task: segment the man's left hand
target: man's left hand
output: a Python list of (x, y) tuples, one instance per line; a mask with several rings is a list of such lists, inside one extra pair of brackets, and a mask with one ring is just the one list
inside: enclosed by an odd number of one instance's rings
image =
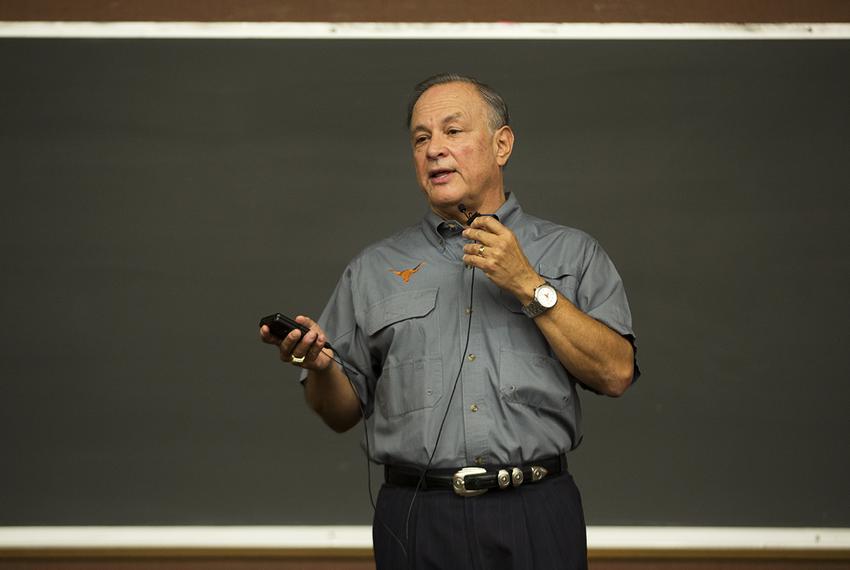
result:
[(479, 242), (464, 245), (464, 263), (482, 270), (489, 279), (500, 288), (513, 294), (525, 305), (532, 301), (534, 289), (545, 281), (534, 270), (524, 253), (514, 233), (494, 218), (489, 216), (478, 216), (462, 234), (465, 238)]

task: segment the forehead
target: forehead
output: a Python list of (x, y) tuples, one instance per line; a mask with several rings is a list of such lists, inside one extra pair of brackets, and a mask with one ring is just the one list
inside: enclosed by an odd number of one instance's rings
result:
[(419, 98), (414, 107), (411, 120), (411, 128), (414, 129), (421, 126), (429, 126), (433, 123), (438, 123), (449, 116), (458, 115), (462, 118), (475, 119), (485, 119), (486, 108), (483, 100), (475, 87), (467, 83), (456, 82), (437, 85), (426, 90)]

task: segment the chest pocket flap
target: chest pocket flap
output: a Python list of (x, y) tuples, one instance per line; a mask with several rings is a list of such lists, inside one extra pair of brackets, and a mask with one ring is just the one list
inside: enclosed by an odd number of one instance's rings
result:
[(576, 269), (565, 264), (539, 263), (538, 268), (539, 274), (556, 288), (563, 295), (572, 302), (575, 303), (576, 299), (576, 290), (577, 284)]
[[(573, 303), (576, 303), (576, 291), (577, 281), (574, 269), (566, 265), (546, 263), (538, 263), (537, 268), (538, 273), (548, 282), (552, 284), (558, 291)], [(522, 314), (522, 306), (520, 302), (514, 295), (501, 289), (500, 294), (503, 305), (510, 311), (518, 314)]]
[(438, 287), (419, 290), (402, 292), (386, 297), (374, 304), (367, 310), (365, 326), (367, 334), (371, 336), (387, 326), (406, 319), (426, 316), (435, 309)]

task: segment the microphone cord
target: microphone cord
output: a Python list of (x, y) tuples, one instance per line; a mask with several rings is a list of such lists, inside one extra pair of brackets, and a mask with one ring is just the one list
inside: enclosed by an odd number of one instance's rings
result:
[[(404, 533), (406, 546), (410, 546), (409, 524), (415, 502), (438, 448), (445, 424), (466, 360), (465, 356), (469, 347), (473, 309), (475, 274), (476, 267), (471, 266), (471, 276), (468, 319), (465, 344), (461, 354), (459, 369), (453, 383), (452, 389), (440, 424), (435, 442), (427, 463), (419, 478), (409, 505), (405, 521)], [(463, 203), (458, 205), (458, 210), (466, 216), (468, 226), (477, 217), (481, 215), (476, 211), (470, 213)], [(411, 563), (407, 549), (403, 545), (402, 547), (408, 567)]]
[(404, 553), (406, 561), (408, 556), (404, 543), (382, 519), (378, 516), (373, 491), (371, 467), (370, 463), (371, 459), (366, 412), (361, 398), (356, 386), (347, 371), (351, 370), (356, 374), (360, 374), (357, 369), (346, 364), (339, 354), (339, 350), (334, 350), (334, 354), (328, 355), (336, 362), (340, 365), (342, 371), (354, 392), (357, 399), (364, 429), (365, 455), (366, 460), (367, 482), (367, 486), (370, 503), (375, 519), (379, 521), (384, 528), (399, 545)]
[[(469, 298), (469, 309), (465, 342), (461, 355), (460, 365), (438, 430), (434, 445), (426, 465), (420, 476), (408, 507), (404, 525), (404, 541), (401, 540), (378, 514), (372, 488), (371, 461), (366, 413), (361, 397), (347, 370), (353, 370), (356, 374), (360, 374), (356, 369), (345, 364), (344, 360), (339, 355), (339, 351), (335, 350), (333, 355), (328, 355), (339, 364), (357, 398), (360, 411), (363, 422), (367, 473), (367, 484), (370, 503), (374, 516), (399, 546), (403, 552), (407, 568), (411, 567), (410, 553), (408, 549), (410, 545), (409, 523), (417, 497), (434, 458), (439, 445), (445, 424), (463, 369), (470, 340), (473, 302), (474, 298), (475, 267), (471, 266), (471, 278)], [(471, 216), (462, 205), (458, 208), (466, 215), (469, 223), (479, 215), (476, 211)]]
[(367, 485), (370, 503), (375, 517), (398, 545), (401, 549), (408, 567), (411, 567), (410, 553), (408, 549), (410, 545), (409, 523), (416, 500), (425, 478), (435, 456), (451, 406), (462, 372), (470, 340), (473, 301), (474, 297), (475, 267), (471, 267), (471, 277), (469, 303), (469, 315), (467, 321), (466, 337), (458, 371), (454, 380), (449, 399), (439, 427), (435, 442), (427, 463), (421, 474), (408, 507), (404, 525), (404, 540), (400, 539), (390, 527), (378, 514), (373, 492), (371, 468), (370, 463), (371, 459), (366, 412), (358, 390), (348, 373), (348, 369), (360, 374), (356, 369), (346, 364), (336, 349), (330, 357), (339, 364), (356, 396), (363, 422), (367, 473)]
[[(409, 524), (410, 519), (416, 499), (429, 469), (432, 463), (438, 447), (446, 420), (459, 382), (465, 361), (465, 356), (469, 346), (471, 326), (475, 276), (475, 266), (471, 266), (471, 282), (470, 287), (469, 310), (467, 325), (466, 338), (463, 351), (461, 353), (461, 362), (456, 376), (454, 380), (450, 396), (440, 424), (435, 442), (427, 463), (419, 478), (409, 505), (405, 521), (405, 543), (410, 547)], [(407, 549), (403, 548), (406, 560), (408, 557)]]

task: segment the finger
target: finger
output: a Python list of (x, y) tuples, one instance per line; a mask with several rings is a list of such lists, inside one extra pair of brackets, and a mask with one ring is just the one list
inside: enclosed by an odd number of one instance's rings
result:
[(306, 354), (306, 360), (311, 362), (315, 361), (320, 354), (324, 346), (324, 341), (322, 338), (318, 338), (311, 346)]
[(484, 272), (487, 273), (491, 267), (490, 263), (487, 259), (480, 256), (476, 254), (472, 255), (467, 254), (463, 256), (463, 260), (466, 265), (474, 267), (480, 269)]
[(300, 330), (294, 329), (280, 342), (280, 358), (285, 361), (289, 361), (292, 355), (293, 350), (296, 346), (302, 334)]
[(324, 332), (315, 320), (303, 315), (299, 315), (295, 317), (295, 321), (302, 325), (303, 325), (312, 330), (315, 330), (320, 336), (324, 336)]
[(298, 358), (305, 357), (319, 336), (315, 331), (309, 331), (297, 342), (290, 355)]
[(279, 345), (282, 340), (279, 338), (271, 334), (269, 327), (266, 324), (260, 327), (259, 333), (261, 340), (266, 343), (275, 345)]
[(463, 236), (468, 239), (473, 240), (485, 245), (494, 245), (499, 239), (497, 235), (485, 229), (466, 228), (463, 232)]
[(470, 225), (471, 228), (478, 229), (482, 229), (494, 234), (499, 235), (509, 231), (508, 228), (491, 216), (478, 216)]
[(294, 320), (299, 323), (310, 328), (316, 324), (316, 322), (310, 318), (304, 315), (297, 315)]
[[(466, 254), (480, 257), (493, 258), (498, 258), (500, 255), (498, 246), (488, 246), (477, 243), (463, 245), (463, 252)], [(482, 246), (484, 249), (483, 254), (481, 250)]]

